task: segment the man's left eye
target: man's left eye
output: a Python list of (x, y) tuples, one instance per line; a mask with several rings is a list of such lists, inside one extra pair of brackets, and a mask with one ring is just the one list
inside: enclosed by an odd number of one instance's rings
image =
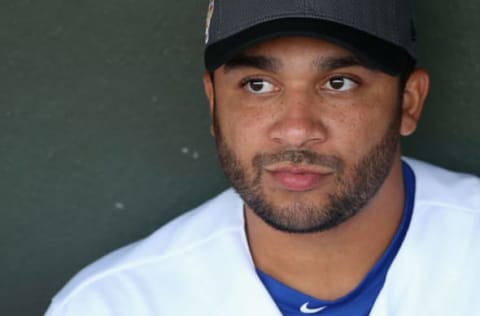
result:
[(355, 81), (347, 77), (341, 76), (337, 76), (329, 79), (325, 85), (325, 88), (335, 91), (346, 91), (350, 90), (354, 88), (358, 85)]
[(271, 83), (263, 79), (249, 79), (244, 85), (249, 92), (256, 94), (268, 93), (273, 91), (275, 90), (275, 86)]

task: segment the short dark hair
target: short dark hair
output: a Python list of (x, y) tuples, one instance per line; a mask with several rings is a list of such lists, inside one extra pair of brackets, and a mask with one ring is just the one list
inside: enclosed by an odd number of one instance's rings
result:
[(413, 58), (409, 58), (405, 63), (405, 64), (402, 70), (398, 75), (399, 79), (399, 84), (400, 90), (398, 91), (404, 91), (407, 82), (410, 76), (416, 68), (416, 62)]

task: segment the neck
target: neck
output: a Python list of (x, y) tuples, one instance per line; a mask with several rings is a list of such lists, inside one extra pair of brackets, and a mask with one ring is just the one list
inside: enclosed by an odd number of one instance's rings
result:
[(278, 231), (264, 222), (249, 208), (245, 207), (246, 230), (253, 259), (257, 268), (281, 282), (297, 290), (314, 297), (325, 300), (334, 300), (347, 294), (357, 286), (385, 251), (392, 239), (401, 221), (403, 212), (404, 198), (403, 179), (401, 169), (401, 162), (399, 158), (394, 164), (389, 175), (380, 189), (368, 205), (347, 221), (334, 228), (320, 232), (304, 234), (295, 234)]

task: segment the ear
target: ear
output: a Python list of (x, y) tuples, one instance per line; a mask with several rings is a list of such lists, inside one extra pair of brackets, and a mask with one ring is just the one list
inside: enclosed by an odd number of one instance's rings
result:
[(400, 130), (400, 134), (403, 136), (411, 135), (415, 130), (422, 111), (429, 87), (429, 74), (423, 69), (419, 68), (414, 70), (408, 79), (406, 83), (403, 97), (402, 112), (402, 118)]
[(213, 79), (210, 73), (206, 71), (203, 75), (203, 77), (204, 91), (207, 97), (209, 106), (210, 120), (210, 132), (212, 136), (215, 136), (213, 125), (215, 106), (215, 101), (214, 86)]

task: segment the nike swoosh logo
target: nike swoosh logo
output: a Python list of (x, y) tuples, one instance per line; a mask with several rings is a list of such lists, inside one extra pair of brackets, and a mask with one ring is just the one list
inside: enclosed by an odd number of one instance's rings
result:
[(309, 303), (310, 302), (306, 302), (300, 307), (300, 311), (303, 313), (308, 314), (312, 314), (317, 313), (321, 311), (322, 311), (328, 307), (326, 306), (325, 306), (317, 308), (310, 308), (308, 307)]

